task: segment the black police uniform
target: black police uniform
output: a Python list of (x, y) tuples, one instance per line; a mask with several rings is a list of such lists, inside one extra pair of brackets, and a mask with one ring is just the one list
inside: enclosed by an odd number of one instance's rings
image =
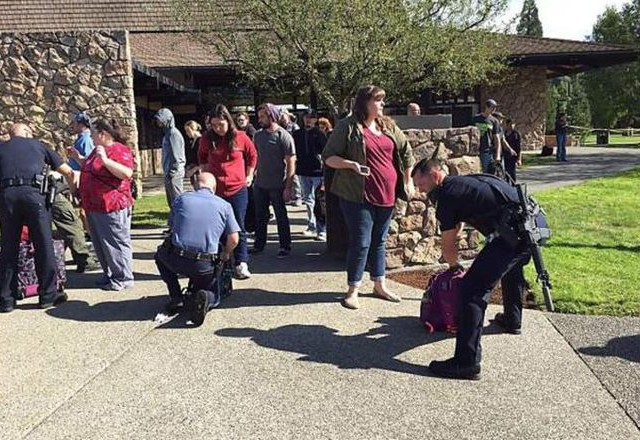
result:
[(36, 176), (41, 175), (46, 163), (56, 170), (64, 163), (60, 156), (35, 139), (16, 137), (0, 145), (0, 224), (2, 229), (0, 260), (0, 308), (7, 312), (16, 303), (11, 293), (17, 291), (17, 260), (22, 226), (26, 224), (29, 228), (30, 238), (34, 244), (36, 272), (39, 280), (39, 300), (41, 305), (52, 303), (57, 297), (57, 286), (56, 263), (52, 241), (51, 214), (46, 205), (46, 200), (37, 187)]
[(510, 247), (504, 239), (496, 235), (495, 227), (505, 209), (505, 201), (490, 188), (495, 184), (513, 203), (518, 201), (516, 189), (507, 183), (491, 176), (483, 175), (457, 176), (445, 177), (442, 186), (436, 190), (435, 198), (437, 202), (436, 217), (440, 223), (442, 231), (454, 229), (461, 221), (471, 225), (488, 238), (488, 242), (481, 251), (464, 277), (460, 285), (460, 299), (459, 318), (454, 359), (459, 366), (479, 366), (481, 361), (481, 348), (480, 341), (487, 304), (492, 290), (501, 278), (504, 309), (504, 324), (508, 329), (517, 330), (521, 327), (522, 305), (522, 293), (525, 283), (523, 268), (530, 260), (530, 251), (526, 245), (521, 245), (515, 248)]

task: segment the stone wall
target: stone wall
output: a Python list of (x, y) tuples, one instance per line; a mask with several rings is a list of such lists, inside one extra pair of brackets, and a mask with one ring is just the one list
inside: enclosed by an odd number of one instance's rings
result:
[(28, 122), (34, 131), (34, 136), (63, 154), (65, 147), (72, 146), (75, 136), (68, 129), (74, 112), (86, 111), (91, 117), (108, 117), (117, 119), (129, 135), (131, 149), (137, 151), (137, 134), (133, 93), (133, 77), (128, 35), (125, 31), (110, 32), (44, 33), (22, 34), (0, 34), (0, 128), (5, 129), (15, 121)]
[(518, 129), (523, 136), (523, 149), (530, 150), (541, 149), (544, 144), (546, 108), (546, 68), (542, 66), (513, 69), (508, 75), (506, 80), (502, 85), (481, 88), (481, 102), (483, 103), (489, 98), (493, 98), (499, 103), (501, 112), (515, 121)]
[[(435, 216), (435, 208), (426, 198), (425, 194), (416, 194), (410, 202), (397, 201), (386, 245), (386, 263), (388, 270), (412, 265), (435, 265), (441, 260), (441, 247), (440, 232)], [(438, 146), (438, 157), (446, 162), (449, 175), (461, 175), (480, 172), (478, 153), (479, 134), (475, 127), (468, 127), (445, 130), (405, 130), (417, 161), (432, 156)], [(458, 245), (464, 259), (473, 259), (477, 253), (479, 238), (478, 232), (470, 228), (465, 228), (460, 235)]]

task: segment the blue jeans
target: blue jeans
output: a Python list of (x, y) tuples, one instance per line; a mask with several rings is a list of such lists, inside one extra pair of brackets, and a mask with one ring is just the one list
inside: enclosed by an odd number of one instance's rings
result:
[(479, 153), (481, 165), (481, 169), (482, 173), (488, 173), (489, 171), (489, 166), (490, 164), (493, 160), (493, 154), (492, 150), (488, 149), (484, 149), (479, 151)]
[(264, 249), (267, 239), (267, 229), (269, 218), (269, 204), (273, 206), (277, 222), (277, 226), (280, 248), (290, 250), (291, 248), (291, 238), (290, 225), (283, 195), (284, 188), (274, 189), (266, 189), (254, 186), (253, 190), (255, 206), (256, 220), (256, 224), (254, 248), (260, 250)]
[(349, 244), (347, 254), (347, 267), (348, 285), (357, 287), (361, 284), (365, 268), (368, 262), (370, 276), (373, 281), (383, 280), (385, 276), (385, 244), (392, 215), (393, 207), (380, 207), (372, 205), (367, 202), (361, 203), (355, 203), (340, 198), (340, 204), (349, 234)]
[(315, 199), (316, 191), (322, 184), (323, 178), (319, 177), (299, 176), (301, 181), (302, 191), (302, 202), (307, 206), (308, 229), (320, 233), (325, 232), (325, 225), (317, 221), (314, 213), (314, 209), (316, 201)]
[(556, 136), (557, 146), (556, 155), (556, 159), (559, 161), (565, 161), (566, 159), (566, 149), (567, 135), (565, 134), (559, 134), (557, 135)]
[(238, 245), (234, 250), (234, 254), (235, 264), (237, 265), (243, 262), (248, 262), (249, 258), (248, 250), (247, 235), (245, 228), (245, 220), (248, 204), (248, 189), (244, 187), (234, 194), (224, 199), (231, 204), (234, 214), (236, 220), (241, 229), (239, 236), (239, 241)]
[(526, 248), (511, 248), (500, 237), (489, 242), (478, 255), (460, 283), (460, 302), (458, 312), (458, 328), (456, 339), (455, 359), (462, 366), (479, 365), (481, 361), (481, 346), (480, 341), (482, 333), (485, 314), (491, 291), (502, 277), (502, 289), (505, 319), (510, 327), (517, 328), (521, 327), (522, 305), (521, 297), (525, 282), (522, 268), (529, 262), (530, 254)]

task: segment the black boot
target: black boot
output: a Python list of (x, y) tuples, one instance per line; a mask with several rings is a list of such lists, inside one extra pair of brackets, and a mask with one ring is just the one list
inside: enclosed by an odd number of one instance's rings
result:
[(55, 296), (51, 299), (45, 302), (40, 302), (39, 304), (39, 308), (43, 309), (47, 309), (51, 307), (60, 305), (68, 300), (68, 298), (67, 294), (63, 291), (61, 292), (56, 292)]
[(434, 375), (440, 377), (456, 379), (475, 380), (479, 380), (481, 377), (480, 373), (481, 369), (480, 365), (462, 366), (453, 358), (443, 361), (432, 361), (428, 368), (429, 372)]

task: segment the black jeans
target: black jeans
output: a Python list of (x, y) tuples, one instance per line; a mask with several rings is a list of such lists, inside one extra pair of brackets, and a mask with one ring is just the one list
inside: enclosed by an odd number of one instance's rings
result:
[(216, 295), (217, 289), (215, 288), (216, 278), (216, 264), (212, 261), (201, 261), (182, 257), (171, 252), (165, 245), (159, 247), (155, 255), (155, 260), (161, 277), (168, 287), (170, 297), (180, 299), (183, 297), (178, 279), (179, 274), (189, 277), (189, 284), (193, 286), (194, 291), (203, 290), (207, 291), (210, 305), (216, 304), (220, 299)]
[(522, 293), (524, 286), (523, 268), (528, 262), (530, 258), (530, 251), (522, 247), (514, 249), (508, 246), (503, 239), (498, 238), (491, 241), (483, 248), (462, 280), (460, 286), (460, 300), (458, 322), (458, 331), (456, 337), (455, 359), (462, 366), (479, 365), (481, 361), (481, 338), (486, 308), (492, 290), (502, 278), (504, 312), (506, 321), (509, 326), (517, 328), (521, 327), (522, 311)]
[(273, 206), (276, 217), (280, 248), (291, 250), (291, 238), (290, 225), (283, 195), (284, 188), (276, 189), (265, 189), (254, 185), (253, 191), (255, 206), (256, 224), (254, 248), (261, 250), (265, 247), (267, 239), (267, 229), (269, 218), (269, 205)]
[(0, 224), (2, 231), (0, 259), (0, 301), (4, 304), (9, 304), (13, 302), (12, 292), (17, 292), (18, 256), (22, 225), (28, 225), (30, 238), (34, 245), (35, 251), (35, 265), (39, 286), (38, 290), (40, 303), (50, 302), (55, 298), (57, 291), (57, 282), (56, 261), (53, 247), (50, 212), (46, 207), (45, 196), (40, 194), (36, 188), (28, 186), (6, 188), (0, 191)]

